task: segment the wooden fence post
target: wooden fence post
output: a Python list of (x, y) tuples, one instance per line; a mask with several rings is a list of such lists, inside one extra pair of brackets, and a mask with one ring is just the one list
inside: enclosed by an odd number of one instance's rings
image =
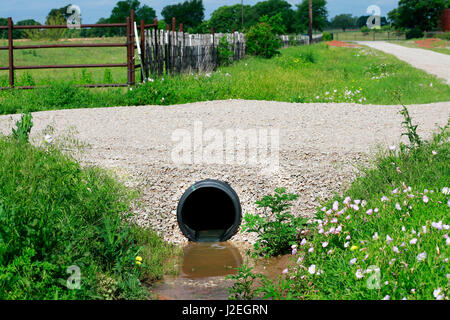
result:
[(9, 17), (8, 20), (8, 40), (9, 60), (9, 81), (10, 87), (14, 87), (14, 66), (13, 45), (13, 22), (11, 17)]
[(134, 15), (134, 10), (131, 10), (130, 17), (130, 39), (131, 59), (131, 85), (135, 85), (135, 40)]
[(127, 51), (127, 81), (128, 85), (131, 85), (131, 53), (130, 42), (131, 44), (130, 37), (130, 17), (127, 17), (126, 22), (126, 31)]
[[(146, 53), (145, 42), (145, 21), (143, 20), (141, 20), (140, 24), (141, 44), (140, 42), (141, 50), (141, 68), (143, 72), (142, 73), (146, 79), (147, 77), (148, 79), (148, 69), (147, 62), (145, 54)], [(144, 80), (143, 78), (142, 81)]]

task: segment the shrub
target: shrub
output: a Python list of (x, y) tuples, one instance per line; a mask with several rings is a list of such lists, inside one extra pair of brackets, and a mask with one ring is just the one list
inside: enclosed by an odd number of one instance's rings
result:
[(32, 117), (30, 113), (26, 113), (21, 116), (21, 120), (16, 122), (17, 129), (12, 128), (12, 133), (14, 138), (19, 141), (24, 142), (28, 142), (29, 140), (29, 134), (31, 131), (32, 125), (33, 127)]
[(365, 34), (367, 34), (371, 31), (370, 30), (367, 26), (363, 26), (361, 29), (361, 32)]
[(449, 40), (450, 42), (450, 31), (448, 31), (442, 34), (437, 34), (437, 37), (443, 40)]
[(323, 41), (331, 41), (332, 39), (331, 34), (327, 32), (323, 32)]
[(297, 239), (299, 230), (305, 225), (307, 219), (294, 217), (287, 211), (291, 205), (292, 201), (298, 199), (297, 195), (286, 193), (285, 188), (276, 188), (274, 195), (264, 196), (261, 200), (256, 202), (258, 208), (269, 208), (273, 218), (265, 218), (255, 214), (246, 213), (244, 217), (244, 222), (242, 232), (256, 232), (258, 235), (258, 240), (254, 246), (256, 255), (273, 256), (287, 252)]
[(234, 45), (229, 43), (226, 35), (220, 38), (217, 50), (217, 54), (218, 62), (219, 66), (228, 65), (233, 62), (234, 49)]
[(413, 29), (411, 29), (406, 32), (406, 39), (421, 38), (425, 37), (423, 32), (420, 28), (416, 27)]
[(448, 241), (450, 194), (448, 183), (448, 164), (450, 160), (449, 123), (428, 141), (419, 140), (407, 112), (403, 111), (405, 133), (410, 139), (409, 145), (380, 152), (373, 166), (365, 170), (342, 195), (329, 200), (317, 213), (315, 223), (310, 225), (310, 234), (301, 241), (298, 252), (293, 250), (291, 263), (275, 282), (265, 281), (259, 291), (265, 294), (264, 298), (283, 299), (369, 299), (448, 300), (448, 284), (450, 269), (448, 262)]
[(247, 45), (247, 53), (253, 55), (260, 56), (266, 58), (271, 58), (276, 55), (280, 53), (278, 50), (281, 46), (281, 41), (277, 37), (274, 32), (272, 27), (268, 23), (264, 22), (259, 22), (259, 23), (251, 27), (246, 35)]
[[(135, 193), (121, 185), (114, 176), (97, 168), (85, 169), (55, 148), (50, 139), (39, 147), (13, 139), (15, 135), (26, 137), (31, 129), (31, 116), (24, 115), (18, 125), (17, 134), (0, 139), (0, 299), (143, 299), (149, 296), (148, 290), (139, 281), (152, 275), (151, 279), (161, 277), (167, 259), (173, 252), (149, 229), (138, 229), (129, 222), (130, 201), (135, 198)], [(68, 272), (70, 266), (77, 266), (81, 271), (80, 288), (71, 290), (66, 283), (72, 278)], [(137, 256), (142, 256), (142, 260), (136, 260)]]

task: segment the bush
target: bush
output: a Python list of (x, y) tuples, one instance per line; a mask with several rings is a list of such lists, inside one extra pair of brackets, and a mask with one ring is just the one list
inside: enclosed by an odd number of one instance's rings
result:
[(315, 223), (311, 224), (310, 233), (300, 243), (298, 251), (293, 249), (291, 264), (283, 271), (283, 275), (274, 282), (264, 282), (258, 292), (265, 293), (264, 298), (283, 299), (336, 299), (353, 300), (366, 299), (449, 300), (448, 284), (450, 269), (448, 262), (449, 247), (448, 232), (450, 222), (448, 214), (450, 191), (448, 187), (448, 164), (450, 160), (449, 123), (427, 142), (415, 135), (416, 126), (412, 125), (408, 113), (405, 109), (400, 112), (404, 118), (405, 135), (409, 137), (409, 145), (400, 144), (400, 147), (380, 152), (372, 168), (367, 168), (341, 196), (337, 196), (329, 201), (317, 212)]
[(234, 48), (234, 44), (229, 44), (228, 40), (226, 35), (220, 38), (217, 50), (217, 54), (218, 62), (219, 66), (228, 65), (233, 62)]
[(323, 41), (331, 41), (332, 39), (331, 34), (327, 32), (323, 32)]
[(259, 208), (270, 208), (272, 219), (246, 213), (244, 217), (244, 222), (242, 232), (256, 232), (258, 235), (258, 240), (254, 246), (256, 255), (271, 256), (279, 255), (290, 250), (290, 246), (294, 244), (298, 238), (298, 232), (306, 224), (306, 219), (302, 218), (296, 218), (287, 211), (291, 205), (290, 202), (298, 198), (297, 195), (286, 193), (285, 188), (277, 188), (273, 196), (271, 195), (266, 196), (256, 203)]
[(450, 31), (448, 31), (442, 34), (437, 34), (437, 37), (443, 40), (449, 40), (450, 42)]
[[(37, 148), (22, 139), (17, 140), (10, 136), (0, 138), (0, 299), (145, 299), (150, 295), (140, 281), (149, 275), (150, 268), (154, 279), (160, 276), (170, 250), (163, 250), (166, 245), (160, 241), (148, 241), (157, 237), (149, 230), (137, 230), (128, 222), (130, 203), (136, 194), (119, 183), (115, 177), (97, 168), (83, 169), (69, 157), (57, 150), (49, 138)], [(67, 285), (73, 279), (68, 272), (73, 265), (81, 271), (79, 289), (69, 289)], [(31, 121), (25, 115), (16, 131), (28, 135)], [(143, 259), (136, 260), (141, 254)], [(151, 246), (151, 250), (144, 247)]]
[(406, 39), (422, 38), (424, 37), (424, 33), (423, 32), (420, 28), (416, 27), (416, 28), (408, 30), (406, 33)]
[(361, 32), (365, 34), (367, 34), (371, 31), (370, 30), (367, 26), (363, 26), (361, 29)]
[(246, 35), (247, 45), (247, 53), (252, 55), (259, 56), (266, 58), (271, 58), (276, 55), (280, 53), (278, 50), (281, 46), (281, 42), (275, 34), (272, 27), (268, 23), (264, 22), (259, 22), (259, 23), (251, 27)]

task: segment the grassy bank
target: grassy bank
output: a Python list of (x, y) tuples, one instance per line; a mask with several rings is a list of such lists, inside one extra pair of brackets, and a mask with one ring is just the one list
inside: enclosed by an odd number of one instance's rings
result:
[(401, 145), (379, 153), (374, 161), (373, 166), (364, 170), (343, 195), (335, 197), (318, 210), (315, 223), (311, 226), (309, 235), (297, 243), (297, 248), (293, 249), (291, 263), (277, 282), (266, 281), (260, 290), (265, 298), (288, 299), (318, 299), (355, 300), (368, 299), (449, 300), (448, 282), (450, 277), (449, 257), (450, 253), (448, 233), (450, 221), (449, 217), (450, 193), (448, 184), (450, 175), (450, 159), (450, 123), (429, 141), (423, 141), (413, 134), (414, 128), (410, 124), (408, 132), (413, 142), (411, 146)]
[(152, 230), (139, 228), (128, 222), (130, 203), (137, 195), (119, 183), (113, 175), (98, 168), (83, 168), (69, 157), (63, 154), (49, 142), (42, 142), (41, 147), (35, 147), (23, 139), (24, 135), (18, 134), (16, 138), (12, 136), (0, 137), (0, 299), (144, 299), (151, 298), (142, 283), (161, 278), (165, 271), (169, 270), (168, 259), (178, 254), (177, 249), (166, 244)]
[(411, 39), (413, 40), (391, 42), (391, 43), (401, 45), (407, 47), (419, 49), (429, 50), (440, 53), (445, 54), (450, 54), (450, 41), (444, 40), (439, 40), (432, 43), (430, 43), (431, 48), (425, 48), (417, 45), (414, 41), (417, 40), (425, 40), (423, 39)]
[(366, 104), (394, 104), (390, 94), (393, 90), (402, 91), (405, 104), (438, 102), (450, 100), (450, 87), (440, 82), (433, 76), (416, 69), (392, 56), (371, 49), (331, 48), (324, 44), (319, 44), (309, 47), (304, 46), (281, 49), (281, 55), (269, 60), (251, 57), (212, 73), (158, 77), (154, 77), (145, 83), (131, 89), (86, 89), (73, 87), (70, 82), (52, 82), (52, 87), (34, 90), (11, 90), (0, 92), (0, 113), (4, 114), (31, 111), (71, 108), (81, 108), (155, 104), (160, 105), (179, 104), (200, 101), (230, 99), (245, 99), (268, 100), (291, 102), (352, 102)]

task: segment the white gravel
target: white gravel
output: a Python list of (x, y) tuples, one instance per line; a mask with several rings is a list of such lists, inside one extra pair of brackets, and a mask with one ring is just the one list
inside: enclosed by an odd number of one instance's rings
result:
[[(402, 117), (398, 113), (400, 106), (361, 105), (351, 104), (303, 104), (257, 101), (230, 100), (196, 103), (173, 106), (150, 106), (63, 110), (33, 113), (32, 137), (37, 141), (42, 140), (43, 131), (49, 124), (55, 129), (53, 136), (56, 141), (70, 128), (76, 127), (76, 138), (90, 145), (79, 158), (82, 164), (115, 169), (130, 185), (142, 189), (143, 206), (135, 209), (138, 222), (143, 225), (152, 225), (169, 241), (177, 243), (186, 241), (179, 231), (176, 221), (176, 211), (177, 203), (182, 194), (191, 184), (202, 179), (211, 178), (227, 181), (237, 192), (242, 202), (243, 212), (256, 212), (254, 202), (278, 187), (285, 186), (289, 191), (301, 195), (291, 210), (296, 215), (311, 217), (321, 199), (326, 199), (349, 184), (355, 173), (355, 166), (366, 161), (377, 145), (386, 146), (400, 143)], [(200, 164), (179, 166), (171, 160), (171, 153), (176, 143), (170, 139), (176, 129), (185, 129), (193, 133), (194, 121), (201, 121), (204, 129), (213, 128), (225, 133), (225, 129), (246, 129), (275, 128), (280, 130), (280, 170), (271, 176), (263, 175), (260, 167), (242, 164), (236, 165), (216, 165)], [(438, 127), (446, 124), (450, 113), (450, 102), (422, 105), (412, 105), (408, 107), (414, 122), (419, 125), (418, 133), (428, 138)], [(0, 116), (0, 133), (9, 134), (12, 126), (21, 115)], [(251, 235), (238, 233), (232, 240), (250, 243), (256, 239)]]
[(357, 43), (391, 54), (417, 68), (425, 71), (428, 73), (435, 75), (439, 78), (444, 79), (450, 86), (450, 55), (443, 54), (429, 50), (423, 49), (405, 47), (403, 46), (390, 43), (383, 41), (358, 41)]

